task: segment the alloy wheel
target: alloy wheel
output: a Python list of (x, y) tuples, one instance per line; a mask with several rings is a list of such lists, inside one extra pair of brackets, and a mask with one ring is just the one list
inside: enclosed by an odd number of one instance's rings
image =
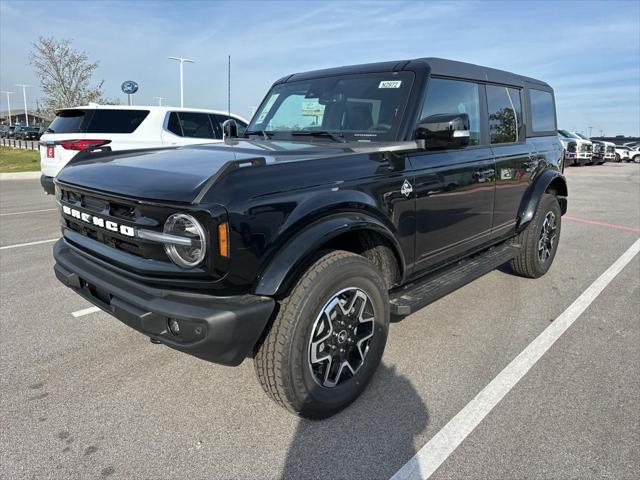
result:
[(352, 378), (364, 364), (374, 332), (374, 316), (373, 303), (367, 294), (359, 288), (352, 287), (341, 290), (337, 293), (324, 305), (313, 326), (308, 351), (308, 363), (314, 380), (321, 386), (327, 388), (332, 388)]
[(542, 227), (538, 243), (538, 257), (541, 262), (546, 262), (550, 257), (554, 247), (556, 236), (557, 225), (556, 222), (556, 215), (552, 212), (548, 212), (545, 217)]

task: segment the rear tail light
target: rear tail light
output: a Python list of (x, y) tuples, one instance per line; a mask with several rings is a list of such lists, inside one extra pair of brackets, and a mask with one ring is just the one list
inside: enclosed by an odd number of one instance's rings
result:
[(78, 150), (78, 151), (101, 147), (111, 142), (111, 140), (101, 140), (83, 139), (81, 140), (63, 140), (58, 142), (64, 149), (69, 150)]

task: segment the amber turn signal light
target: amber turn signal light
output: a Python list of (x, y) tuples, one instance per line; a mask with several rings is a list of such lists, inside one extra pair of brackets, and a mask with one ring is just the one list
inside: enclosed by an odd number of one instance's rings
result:
[(218, 225), (218, 239), (219, 255), (225, 257), (229, 257), (229, 253), (228, 230), (228, 223), (223, 223)]

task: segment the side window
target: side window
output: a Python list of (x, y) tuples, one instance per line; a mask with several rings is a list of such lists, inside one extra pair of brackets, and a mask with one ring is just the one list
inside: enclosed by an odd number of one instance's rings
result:
[(212, 139), (215, 138), (208, 114), (195, 112), (179, 112), (180, 123), (185, 137), (194, 138), (208, 138)]
[(420, 118), (423, 119), (432, 115), (443, 114), (447, 114), (464, 113), (468, 114), (470, 122), (470, 134), (469, 145), (478, 145), (480, 142), (480, 125), (479, 92), (478, 84), (471, 82), (444, 79), (432, 78), (429, 82), (427, 93)]
[(167, 127), (168, 130), (176, 135), (180, 136), (184, 136), (180, 125), (180, 121), (177, 113), (175, 112), (171, 112), (169, 118), (168, 122)]
[(534, 89), (529, 89), (530, 108), (532, 123), (531, 127), (534, 132), (540, 132), (555, 131), (556, 129), (553, 98), (550, 92)]
[(524, 137), (521, 102), (519, 90), (517, 89), (493, 85), (487, 85), (486, 89), (488, 106), (490, 138), (491, 144), (510, 143), (517, 142)]

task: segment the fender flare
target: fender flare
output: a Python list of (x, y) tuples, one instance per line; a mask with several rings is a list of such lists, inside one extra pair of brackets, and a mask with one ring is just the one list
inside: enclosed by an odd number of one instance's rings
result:
[(254, 291), (255, 295), (270, 296), (277, 295), (282, 289), (287, 287), (292, 275), (298, 272), (310, 255), (319, 250), (326, 243), (342, 234), (358, 230), (369, 230), (380, 234), (388, 241), (398, 258), (401, 273), (405, 272), (405, 260), (400, 246), (394, 235), (383, 222), (365, 213), (353, 212), (345, 212), (324, 217), (309, 225), (295, 235), (280, 249), (263, 270), (260, 275)]
[(558, 171), (549, 169), (544, 171), (536, 177), (532, 185), (530, 185), (520, 205), (517, 219), (516, 230), (518, 232), (522, 231), (527, 224), (533, 219), (543, 195), (550, 187), (555, 190), (561, 209), (563, 216), (567, 210), (567, 198), (568, 192), (566, 178)]

